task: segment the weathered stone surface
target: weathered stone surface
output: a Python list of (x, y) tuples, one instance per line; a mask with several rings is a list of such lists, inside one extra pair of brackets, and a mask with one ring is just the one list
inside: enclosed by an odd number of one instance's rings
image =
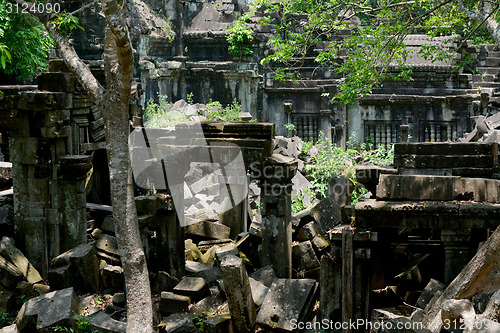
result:
[(203, 278), (199, 277), (185, 277), (174, 287), (173, 291), (181, 295), (189, 296), (196, 299), (202, 298), (206, 294), (208, 290), (208, 284)]
[(267, 287), (271, 287), (272, 284), (277, 278), (276, 274), (273, 269), (272, 266), (268, 265), (269, 266), (265, 266), (250, 274), (249, 276), (257, 281), (261, 282), (263, 284)]
[(212, 284), (222, 279), (222, 273), (220, 268), (218, 267), (213, 267), (206, 270), (201, 271), (192, 275), (193, 276), (202, 278), (210, 284)]
[(0, 291), (0, 313), (11, 313), (14, 309), (15, 304), (15, 300), (14, 293), (9, 291)]
[[(397, 332), (414, 333), (421, 332), (421, 330), (419, 331), (411, 329), (412, 325), (410, 318), (401, 314), (397, 309), (391, 308), (386, 308), (382, 309), (373, 309), (371, 316), (371, 321), (373, 326), (377, 328), (370, 331), (376, 333), (399, 333)], [(386, 325), (382, 325), (382, 323), (387, 323)]]
[(182, 314), (173, 314), (166, 318), (162, 320), (159, 326), (162, 332), (173, 333), (195, 333), (199, 332), (193, 322), (195, 315), (189, 314)]
[(119, 266), (105, 265), (102, 271), (102, 283), (105, 288), (110, 288), (115, 291), (120, 291), (124, 290), (125, 284), (123, 268)]
[(208, 313), (214, 310), (213, 301), (212, 297), (208, 296), (199, 301), (190, 307), (189, 312), (198, 316), (202, 315), (204, 313)]
[(173, 290), (175, 286), (179, 283), (179, 281), (176, 277), (172, 276), (166, 272), (162, 271), (159, 271), (155, 276), (153, 282), (153, 288), (157, 293), (161, 293), (163, 291), (169, 291)]
[(269, 288), (264, 285), (264, 284), (256, 280), (251, 277), (249, 277), (250, 287), (251, 285), (252, 297), (254, 301), (254, 302), (257, 306), (261, 306), (265, 298), (265, 297), (269, 291)]
[(227, 255), (222, 260), (220, 264), (224, 285), (224, 289), (228, 299), (228, 304), (235, 327), (240, 332), (251, 332), (255, 324), (256, 314), (255, 305), (252, 296), (251, 288), (248, 276), (242, 259), (233, 255)]
[(99, 273), (99, 264), (94, 247), (90, 244), (83, 244), (62, 254), (53, 259), (52, 263), (55, 267), (68, 265), (70, 272), (70, 281), (64, 281), (64, 285), (58, 285), (63, 281), (59, 281), (53, 287), (57, 289), (74, 286), (76, 291), (83, 293), (88, 292), (96, 292), (99, 288), (99, 282), (100, 278)]
[(19, 249), (10, 244), (10, 243), (5, 236), (0, 243), (0, 255), (2, 256), (16, 266), (19, 272), (31, 283), (36, 283), (42, 280), (42, 278), (37, 270), (33, 266)]
[(446, 327), (450, 327), (453, 329), (465, 328), (468, 329), (472, 328), (474, 324), (476, 315), (471, 301), (467, 299), (462, 299), (458, 300), (454, 299), (451, 299), (444, 302), (441, 311), (441, 320), (445, 328)]
[(14, 287), (17, 283), (22, 277), (22, 275), (19, 271), (16, 266), (13, 265), (0, 255), (0, 284), (4, 285), (5, 287), (10, 288)]
[(107, 314), (101, 311), (98, 311), (88, 316), (90, 322), (90, 328), (95, 330), (101, 333), (126, 333), (126, 323), (121, 321), (116, 320), (112, 318)]
[(442, 283), (436, 280), (432, 279), (431, 279), (422, 292), (417, 301), (415, 305), (420, 308), (423, 309), (427, 306), (435, 294), (439, 291), (443, 291), (445, 287)]
[(12, 324), (12, 325), (4, 327), (0, 329), (0, 333), (19, 333), (19, 331), (16, 324)]
[(191, 303), (191, 299), (187, 296), (180, 295), (169, 292), (161, 292), (161, 295), (159, 308), (160, 312), (166, 314), (187, 311), (189, 306)]
[(200, 272), (204, 270), (210, 269), (211, 268), (201, 263), (189, 260), (186, 260), (185, 268), (186, 272), (186, 273), (191, 274)]
[(110, 257), (119, 260), (120, 256), (118, 249), (118, 245), (117, 242), (116, 237), (110, 235), (104, 234), (102, 234), (96, 243), (96, 247), (98, 255), (103, 258), (106, 259)]
[(319, 261), (315, 253), (311, 241), (305, 241), (293, 246), (292, 251), (295, 265), (299, 271), (308, 271), (319, 267), (320, 265)]
[(339, 205), (334, 202), (331, 198), (327, 197), (313, 207), (311, 209), (311, 214), (318, 224), (320, 230), (324, 233), (330, 229), (332, 229), (341, 223), (341, 210)]
[(257, 323), (266, 326), (290, 332), (294, 331), (293, 330), (292, 320), (300, 321), (305, 319), (312, 309), (313, 303), (313, 297), (316, 291), (316, 281), (309, 279), (277, 279), (272, 284), (269, 292), (266, 296), (257, 317)]
[(204, 332), (209, 333), (225, 333), (233, 331), (233, 327), (230, 315), (228, 314), (224, 314), (220, 315), (217, 315), (210, 318), (204, 319), (203, 324)]
[(488, 302), (486, 308), (480, 317), (484, 319), (494, 320), (492, 321), (500, 322), (500, 290), (497, 290), (491, 297)]
[(186, 234), (189, 235), (202, 237), (212, 239), (225, 239), (229, 238), (230, 232), (230, 228), (225, 225), (219, 223), (206, 221), (201, 221), (203, 222), (196, 223), (189, 225), (186, 229)]
[(78, 303), (73, 287), (56, 291), (30, 299), (23, 305), (16, 319), (16, 323), (20, 332), (25, 332), (30, 333), (39, 330), (43, 332), (50, 332), (49, 328), (57, 326), (67, 326), (72, 327), (73, 321), (73, 314), (79, 312)]

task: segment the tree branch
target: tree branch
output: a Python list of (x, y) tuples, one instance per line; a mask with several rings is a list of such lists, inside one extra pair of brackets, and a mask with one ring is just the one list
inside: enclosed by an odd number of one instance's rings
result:
[[(68, 37), (59, 30), (57, 28), (49, 19), (49, 14), (36, 11), (33, 15), (37, 17), (44, 26), (56, 45), (60, 50), (62, 58), (69, 69), (88, 93), (92, 101), (98, 105), (102, 105), (105, 90), (93, 75), (88, 67), (80, 58), (74, 49)], [(30, 6), (34, 4), (23, 0), (8, 0), (11, 2), (20, 6), (25, 5)]]
[(128, 91), (122, 91), (119, 93), (127, 94), (127, 99), (130, 94), (130, 89), (133, 73), (133, 50), (131, 44), (128, 30), (124, 13), (124, 9), (120, 9), (120, 8), (115, 0), (102, 0), (103, 11), (104, 11), (107, 21), (116, 43), (118, 59), (118, 64), (120, 68), (117, 72), (118, 78), (116, 78), (124, 83), (120, 85), (121, 89), (128, 89)]
[(71, 13), (69, 14), (73, 16), (74, 16), (79, 13), (93, 6), (99, 2), (99, 0), (96, 0), (88, 4), (83, 6), (76, 10)]

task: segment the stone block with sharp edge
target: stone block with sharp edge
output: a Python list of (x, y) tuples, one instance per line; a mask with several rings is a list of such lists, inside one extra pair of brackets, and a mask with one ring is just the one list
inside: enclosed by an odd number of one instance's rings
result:
[(194, 299), (201, 299), (207, 294), (208, 290), (208, 284), (203, 278), (199, 277), (185, 277), (174, 287), (173, 291), (178, 294), (188, 296)]
[(316, 281), (311, 279), (276, 279), (271, 286), (269, 291), (264, 300), (257, 317), (257, 323), (264, 326), (289, 332), (293, 331), (293, 320), (304, 321), (312, 310), (314, 297), (317, 288)]
[(36, 283), (42, 281), (42, 278), (38, 271), (37, 271), (20, 250), (6, 241), (6, 237), (4, 237), (1, 242), (0, 249), (0, 255), (12, 263), (25, 278), (31, 283)]
[(161, 292), (161, 296), (160, 300), (159, 309), (161, 313), (166, 314), (187, 311), (189, 306), (191, 303), (191, 299), (187, 296), (175, 294), (171, 292)]
[(252, 332), (255, 324), (256, 316), (256, 311), (254, 302), (252, 296), (251, 288), (248, 276), (242, 259), (233, 255), (227, 255), (221, 261), (220, 266), (222, 273), (224, 285), (224, 289), (227, 296), (229, 308), (236, 330), (240, 332)]
[(28, 333), (42, 331), (49, 331), (49, 328), (56, 326), (67, 326), (71, 327), (74, 320), (73, 317), (74, 313), (79, 313), (78, 302), (75, 294), (73, 288), (66, 288), (68, 289), (59, 290), (40, 296), (28, 300), (22, 307), (17, 316), (16, 323), (18, 328), (21, 333)]

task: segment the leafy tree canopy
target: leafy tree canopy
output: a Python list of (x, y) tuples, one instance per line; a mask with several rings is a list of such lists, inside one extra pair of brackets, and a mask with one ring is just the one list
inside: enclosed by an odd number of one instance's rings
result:
[[(430, 43), (419, 50), (420, 55), (431, 61), (437, 60), (454, 62), (457, 49), (463, 45), (465, 39), (471, 39), (476, 43), (500, 42), (500, 38), (496, 39), (495, 30), (500, 31), (497, 21), (500, 1), (440, 0), (289, 0), (257, 0), (253, 5), (268, 14), (262, 18), (261, 23), (274, 25), (275, 31), (268, 42), (274, 51), (260, 62), (268, 66), (276, 72), (276, 78), (284, 80), (297, 79), (297, 73), (289, 68), (300, 66), (306, 59), (306, 54), (322, 42), (329, 46), (326, 51), (320, 51), (316, 56), (315, 60), (319, 66), (333, 66), (343, 77), (339, 84), (339, 92), (331, 100), (338, 99), (344, 104), (351, 104), (358, 98), (370, 94), (373, 88), (380, 86), (382, 80), (387, 78), (411, 80), (412, 69), (406, 62), (412, 51), (407, 48), (404, 42), (405, 37), (412, 32), (425, 33), (430, 37), (451, 36), (439, 45)], [(397, 70), (388, 72), (389, 66)]]
[(24, 79), (31, 77), (39, 72), (48, 70), (48, 63), (47, 59), (48, 53), (53, 46), (52, 40), (45, 31), (43, 27), (37, 19), (30, 15), (26, 15), (21, 12), (21, 8), (17, 8), (9, 2), (5, 0), (0, 0), (0, 66), (6, 74), (19, 76)]

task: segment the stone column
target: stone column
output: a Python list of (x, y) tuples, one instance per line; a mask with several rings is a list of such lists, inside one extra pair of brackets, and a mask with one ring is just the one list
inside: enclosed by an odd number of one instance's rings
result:
[(344, 125), (335, 125), (334, 142), (337, 147), (345, 148), (345, 140)]
[(323, 109), (325, 110), (320, 110), (321, 118), (321, 123), (320, 128), (322, 132), (324, 138), (331, 140), (331, 125), (330, 116), (332, 112), (332, 111), (328, 109)]
[(264, 160), (261, 185), (262, 227), (262, 266), (271, 265), (279, 278), (291, 278), (292, 268), (292, 236), (291, 213), (291, 195), (292, 185), (291, 180), (296, 172), (297, 167), (297, 163), (295, 159), (276, 154)]
[(441, 230), (441, 239), (443, 243), (445, 251), (445, 264), (444, 279), (445, 284), (450, 283), (461, 271), (470, 259), (468, 255), (469, 251), (471, 229), (463, 228), (465, 229), (447, 229)]
[(229, 309), (231, 313), (231, 317), (233, 321), (237, 332), (253, 332), (253, 327), (256, 321), (256, 310), (252, 295), (249, 279), (242, 259), (233, 255), (225, 255), (222, 260), (220, 266), (222, 273), (225, 291), (227, 295)]
[(60, 165), (58, 185), (59, 205), (58, 211), (60, 218), (60, 228), (59, 232), (60, 238), (60, 252), (64, 252), (86, 242), (87, 238), (86, 205), (86, 197), (85, 184), (87, 173), (91, 167), (91, 156), (81, 155), (69, 155), (59, 158)]
[(403, 143), (407, 143), (409, 139), (409, 126), (407, 125), (400, 125), (400, 142)]

